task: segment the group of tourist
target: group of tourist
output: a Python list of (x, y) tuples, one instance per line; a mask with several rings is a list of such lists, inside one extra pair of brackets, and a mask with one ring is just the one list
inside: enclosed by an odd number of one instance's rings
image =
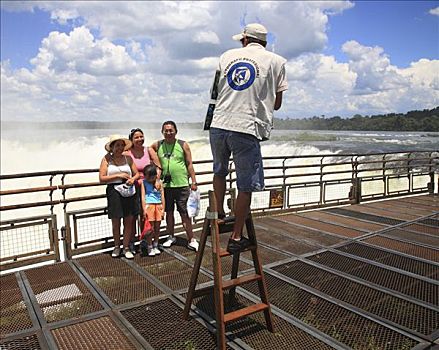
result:
[[(267, 29), (260, 24), (254, 23), (246, 26), (242, 32), (232, 37), (241, 43), (242, 47), (226, 51), (220, 58), (210, 96), (216, 100), (213, 108), (209, 107), (209, 121), (206, 117), (205, 128), (210, 128), (210, 142), (213, 158), (213, 187), (216, 194), (219, 219), (226, 215), (223, 207), (230, 156), (233, 156), (236, 172), (238, 195), (234, 208), (235, 216), (234, 228), (226, 249), (231, 253), (243, 251), (252, 243), (242, 235), (243, 226), (250, 210), (252, 192), (264, 190), (264, 177), (260, 142), (269, 139), (273, 124), (273, 111), (281, 108), (283, 91), (288, 89), (285, 69), (286, 59), (266, 50), (267, 40)], [(120, 256), (120, 226), (122, 218), (124, 223), (123, 240), (123, 253), (126, 258), (132, 259), (135, 253), (133, 241), (138, 216), (141, 229), (147, 223), (151, 229), (147, 232), (144, 244), (148, 257), (160, 254), (158, 242), (161, 222), (165, 211), (168, 237), (161, 247), (167, 248), (176, 242), (174, 235), (174, 206), (178, 210), (187, 236), (189, 249), (198, 250), (198, 243), (193, 235), (191, 219), (187, 211), (187, 201), (191, 190), (197, 190), (196, 176), (188, 143), (177, 139), (177, 125), (172, 121), (165, 121), (162, 126), (163, 139), (154, 143), (149, 147), (144, 147), (144, 133), (139, 129), (133, 129), (128, 138), (112, 137), (105, 147), (107, 153), (101, 161), (99, 180), (107, 184), (108, 215), (112, 222), (115, 247), (111, 256), (116, 257)]]
[[(188, 215), (186, 204), (191, 190), (197, 190), (196, 180), (189, 143), (176, 139), (177, 127), (173, 121), (165, 121), (162, 126), (163, 139), (154, 143), (149, 147), (144, 146), (144, 132), (138, 128), (131, 130), (128, 139), (121, 136), (111, 136), (109, 142), (105, 145), (105, 149), (108, 153), (102, 159), (99, 172), (99, 180), (107, 185), (106, 191), (108, 216), (112, 222), (112, 229), (115, 247), (112, 253), (112, 257), (119, 257), (121, 253), (120, 244), (120, 226), (123, 219), (123, 255), (128, 259), (133, 259), (136, 252), (134, 242), (137, 229), (136, 222), (138, 218), (140, 230), (145, 226), (145, 219), (149, 222), (151, 229), (147, 232), (142, 232), (146, 243), (144, 247), (148, 256), (154, 256), (160, 254), (159, 241), (161, 222), (166, 212), (166, 218), (168, 239), (161, 245), (166, 248), (177, 242), (174, 236), (174, 207), (176, 206), (187, 234), (189, 249), (198, 250), (198, 243), (193, 234), (192, 227), (192, 222)], [(189, 185), (189, 177), (192, 183)]]

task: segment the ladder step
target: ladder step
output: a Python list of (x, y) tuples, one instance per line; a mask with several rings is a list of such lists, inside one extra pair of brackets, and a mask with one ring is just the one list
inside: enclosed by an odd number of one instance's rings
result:
[(218, 229), (220, 234), (232, 232), (234, 227), (234, 222), (221, 222), (219, 219), (218, 221)]
[(258, 274), (249, 274), (251, 275), (246, 275), (238, 277), (234, 279), (223, 281), (223, 289), (227, 289), (232, 287), (251, 282), (261, 280), (262, 276)]
[(210, 285), (212, 286), (208, 286), (200, 288), (196, 290), (194, 290), (193, 294), (193, 298), (195, 298), (201, 296), (207, 295), (212, 293), (214, 286), (215, 285)]
[[(223, 281), (223, 282), (222, 286), (223, 290), (231, 288), (235, 286), (241, 285), (247, 283), (260, 280), (262, 279), (262, 276), (257, 274), (251, 274), (249, 275), (245, 275), (234, 279)], [(194, 290), (193, 295), (194, 298), (201, 296), (208, 295), (206, 294), (211, 294), (214, 288), (214, 285), (210, 285), (208, 286), (202, 287), (198, 289)]]
[(220, 234), (230, 232), (234, 231), (233, 230), (235, 219), (235, 217), (233, 216), (227, 216), (221, 219), (218, 219), (217, 224), (218, 222), (218, 226), (219, 232)]
[(235, 219), (235, 216), (227, 216), (223, 218), (218, 218), (218, 224), (221, 224), (234, 223)]
[(224, 323), (227, 323), (244, 317), (257, 312), (263, 311), (269, 308), (268, 304), (263, 303), (259, 303), (257, 304), (251, 305), (241, 309), (228, 313), (224, 315)]
[[(220, 258), (233, 255), (234, 254), (229, 253), (226, 249), (220, 249), (220, 250), (219, 254)], [(242, 252), (250, 250), (252, 250), (256, 249), (256, 246), (254, 245), (249, 246), (247, 249), (243, 250), (245, 251), (240, 251)]]

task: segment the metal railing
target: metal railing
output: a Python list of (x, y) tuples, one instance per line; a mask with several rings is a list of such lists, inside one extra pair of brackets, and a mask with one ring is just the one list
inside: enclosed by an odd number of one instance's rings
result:
[[(254, 193), (252, 199), (252, 211), (259, 215), (282, 211), (293, 211), (338, 205), (359, 203), (365, 201), (421, 193), (434, 193), (438, 191), (438, 175), (439, 151), (418, 151), (368, 154), (334, 154), (299, 156), (285, 156), (263, 157), (266, 187), (264, 191)], [(15, 252), (12, 248), (2, 249), (0, 262), (2, 269), (26, 264), (34, 258), (49, 259), (57, 261), (61, 259), (58, 240), (63, 241), (65, 258), (111, 246), (113, 241), (110, 221), (106, 216), (105, 185), (93, 180), (98, 178), (98, 169), (83, 169), (81, 170), (53, 171), (33, 173), (0, 175), (1, 187), (1, 241), (7, 240), (7, 233), (18, 225), (29, 228), (27, 235), (14, 234), (17, 246), (23, 246), (23, 242), (31, 236), (41, 236), (41, 229), (35, 231), (29, 227), (35, 228), (43, 222), (48, 225), (45, 240), (50, 244), (38, 249)], [(195, 161), (194, 165), (200, 190), (202, 194), (200, 214), (194, 218), (194, 225), (197, 229), (202, 223), (207, 205), (207, 193), (212, 187), (212, 161)], [(233, 161), (230, 161), (230, 173), (227, 178), (227, 200), (231, 209), (236, 196), (236, 175)], [(63, 223), (59, 233), (56, 225), (57, 221)], [(177, 219), (177, 230), (181, 230), (181, 225)], [(47, 185), (39, 185), (43, 180)]]
[(61, 261), (59, 246), (56, 215), (48, 215), (46, 216), (38, 216), (20, 219), (8, 220), (0, 222), (0, 232), (1, 244), (0, 249), (1, 253), (0, 258), (0, 266), (10, 268), (16, 268), (37, 263), (48, 261)]

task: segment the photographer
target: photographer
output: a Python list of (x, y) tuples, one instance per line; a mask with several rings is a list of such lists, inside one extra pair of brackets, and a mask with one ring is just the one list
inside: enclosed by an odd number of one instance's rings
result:
[[(166, 229), (169, 236), (162, 246), (168, 248), (177, 241), (174, 235), (174, 224), (175, 226), (174, 210), (176, 204), (177, 210), (180, 214), (183, 226), (186, 232), (188, 243), (187, 248), (198, 251), (198, 243), (194, 237), (192, 227), (192, 222), (187, 212), (187, 201), (191, 190), (196, 190), (197, 186), (190, 148), (187, 142), (176, 139), (177, 129), (175, 122), (171, 121), (165, 121), (162, 126), (162, 132), (164, 139), (156, 142), (151, 146), (156, 152), (162, 166), (162, 179), (164, 188), (165, 200), (166, 224)], [(191, 180), (191, 185), (189, 186), (189, 176)]]

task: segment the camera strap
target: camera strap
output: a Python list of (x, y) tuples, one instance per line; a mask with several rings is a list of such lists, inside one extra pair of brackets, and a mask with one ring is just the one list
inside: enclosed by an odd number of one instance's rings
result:
[(167, 157), (168, 162), (167, 163), (167, 171), (165, 175), (169, 175), (170, 173), (170, 169), (169, 171), (170, 165), (170, 159), (173, 153), (175, 146), (176, 141), (177, 143), (177, 139), (174, 143), (169, 153), (166, 146), (165, 148), (165, 141), (163, 140), (161, 140), (160, 145), (161, 147), (162, 145), (164, 151), (165, 151), (164, 155), (166, 159)]

